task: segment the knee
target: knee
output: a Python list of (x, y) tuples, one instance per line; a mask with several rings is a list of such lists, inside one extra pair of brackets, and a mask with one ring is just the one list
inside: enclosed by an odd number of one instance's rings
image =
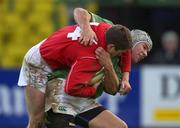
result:
[(44, 118), (40, 118), (38, 115), (37, 117), (33, 117), (29, 118), (29, 126), (32, 127), (38, 127), (38, 128), (43, 126), (43, 122), (44, 124), (43, 119)]
[(29, 121), (33, 123), (38, 124), (41, 122), (43, 122), (44, 118), (44, 114), (40, 113), (39, 114), (35, 114), (30, 116), (29, 119)]
[(32, 118), (28, 120), (30, 121), (28, 122), (35, 124), (37, 124), (43, 121), (41, 118)]

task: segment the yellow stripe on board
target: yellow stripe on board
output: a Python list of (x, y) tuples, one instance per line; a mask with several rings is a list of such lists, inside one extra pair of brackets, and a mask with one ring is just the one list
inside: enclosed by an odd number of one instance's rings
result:
[(159, 109), (155, 109), (154, 114), (155, 115), (153, 115), (155, 120), (158, 121), (177, 121), (175, 122), (180, 121), (180, 109), (178, 108), (157, 108)]

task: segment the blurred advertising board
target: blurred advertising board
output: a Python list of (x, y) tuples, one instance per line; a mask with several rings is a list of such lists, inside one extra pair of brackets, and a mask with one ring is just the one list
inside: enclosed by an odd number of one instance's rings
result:
[(5, 69), (7, 70), (0, 69), (0, 128), (25, 128), (27, 123), (27, 117), (24, 96), (24, 92), (23, 88), (21, 88), (17, 87), (17, 82), (19, 74), (19, 70)]
[[(23, 88), (17, 87), (17, 83), (19, 74), (19, 70), (6, 70), (0, 69), (0, 128), (25, 128), (27, 124), (28, 121), (26, 108), (25, 103), (24, 91)], [(100, 103), (102, 103), (107, 108), (108, 108), (121, 118), (127, 122), (130, 126), (138, 126), (139, 124), (139, 69), (137, 68), (132, 69), (131, 80), (133, 86), (133, 90), (131, 92), (128, 96), (121, 96), (117, 94), (116, 96), (111, 96), (104, 94), (102, 95), (100, 99), (98, 99)]]
[(99, 99), (99, 102), (105, 106), (119, 117), (125, 121), (128, 124), (129, 128), (138, 128), (140, 125), (140, 108), (139, 97), (140, 79), (140, 72), (139, 67), (134, 67), (131, 72), (130, 79), (130, 83), (132, 87), (132, 89), (130, 93), (126, 96), (121, 96), (118, 94), (114, 95), (116, 96), (111, 96), (104, 93)]
[(180, 128), (180, 67), (174, 66), (143, 66), (141, 70), (141, 118), (141, 122), (142, 126), (151, 127), (155, 126), (173, 128), (175, 127)]
[[(98, 100), (101, 103), (107, 108), (109, 109), (126, 122), (129, 126), (129, 128), (140, 128), (140, 126), (146, 127), (150, 128), (155, 127), (169, 128), (180, 127), (180, 67), (155, 66), (144, 66), (140, 67), (133, 67), (130, 77), (130, 82), (132, 87), (132, 91), (126, 96), (121, 96), (118, 94), (114, 96), (110, 96), (104, 93)], [(23, 88), (17, 87), (17, 82), (19, 74), (19, 70), (6, 70), (0, 69), (0, 128), (25, 128), (28, 120), (25, 102), (24, 92)]]

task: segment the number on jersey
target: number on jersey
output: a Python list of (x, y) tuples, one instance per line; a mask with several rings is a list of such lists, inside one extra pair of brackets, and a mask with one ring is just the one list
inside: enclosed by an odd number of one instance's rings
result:
[[(69, 33), (68, 32), (67, 38), (71, 38), (73, 40), (78, 40), (78, 39), (81, 35), (81, 29), (78, 25), (75, 30), (73, 31), (75, 32)], [(99, 24), (100, 23), (92, 22), (89, 24), (92, 25), (98, 26)], [(93, 42), (96, 44), (98, 43), (94, 40)]]
[(80, 38), (81, 34), (80, 31), (81, 33), (81, 29), (78, 25), (78, 27), (76, 27), (75, 31), (71, 33), (68, 33), (67, 38), (72, 38), (72, 40), (77, 40), (79, 36)]

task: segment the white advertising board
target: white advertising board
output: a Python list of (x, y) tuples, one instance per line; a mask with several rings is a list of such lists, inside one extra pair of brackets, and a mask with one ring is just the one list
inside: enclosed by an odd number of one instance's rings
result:
[(141, 70), (141, 85), (140, 89), (141, 101), (141, 109), (140, 107), (141, 115), (141, 125), (147, 127), (157, 126), (164, 127), (176, 127), (180, 128), (180, 66), (172, 66), (174, 67), (166, 66), (143, 66)]

